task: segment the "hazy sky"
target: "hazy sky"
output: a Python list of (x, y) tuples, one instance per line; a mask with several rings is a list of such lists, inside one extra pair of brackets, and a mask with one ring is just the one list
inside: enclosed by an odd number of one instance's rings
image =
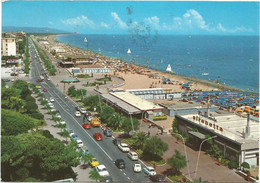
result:
[(152, 34), (156, 32), (160, 34), (188, 34), (217, 35), (259, 35), (259, 2), (178, 2), (162, 1), (164, 2), (154, 1), (150, 2), (144, 1), (139, 2), (133, 1), (123, 1), (125, 2), (111, 1), (50, 1), (44, 2), (36, 1), (7, 1), (2, 4), (2, 26), (50, 27), (70, 32), (77, 32), (87, 34), (126, 34), (130, 31), (141, 31), (145, 29)]

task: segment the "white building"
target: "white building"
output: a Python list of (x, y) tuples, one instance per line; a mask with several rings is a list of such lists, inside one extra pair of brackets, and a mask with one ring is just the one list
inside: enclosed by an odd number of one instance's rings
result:
[(1, 52), (2, 56), (14, 56), (18, 55), (16, 53), (16, 39), (14, 38), (2, 38), (2, 43)]

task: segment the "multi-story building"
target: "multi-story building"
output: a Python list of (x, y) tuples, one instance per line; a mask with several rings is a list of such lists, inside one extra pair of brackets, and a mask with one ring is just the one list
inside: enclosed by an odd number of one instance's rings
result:
[(16, 56), (17, 54), (16, 38), (12, 37), (7, 37), (9, 38), (2, 37), (2, 43), (1, 52), (2, 56)]

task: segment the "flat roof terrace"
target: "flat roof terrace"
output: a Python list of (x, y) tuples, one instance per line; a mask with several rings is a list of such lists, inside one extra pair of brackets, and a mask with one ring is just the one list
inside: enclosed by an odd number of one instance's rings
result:
[[(184, 102), (179, 99), (168, 100), (164, 99), (165, 100), (155, 100), (155, 103), (158, 104), (159, 104), (168, 108), (169, 109), (173, 109), (178, 110), (190, 108), (195, 108), (199, 110), (200, 108), (204, 108), (208, 105), (204, 105), (198, 102), (193, 101), (189, 103), (190, 102)], [(213, 107), (213, 106), (214, 105), (210, 106)]]
[[(216, 120), (211, 119), (201, 116), (192, 114), (186, 115), (182, 115), (180, 116), (194, 123), (196, 123), (215, 132), (242, 144), (252, 142), (259, 141), (259, 120), (258, 122), (251, 120), (250, 121), (250, 136), (246, 138), (244, 138), (244, 134), (246, 131), (247, 122), (247, 118), (241, 117), (237, 115), (231, 114), (221, 115), (214, 112), (212, 114)], [(200, 118), (200, 121), (197, 119)], [(195, 120), (194, 118), (195, 115)]]
[(144, 111), (163, 110), (164, 108), (160, 106), (156, 105), (153, 103), (141, 98), (142, 97), (135, 96), (135, 95), (128, 92), (121, 91), (119, 92), (110, 92), (110, 94), (117, 98), (121, 99), (123, 101), (133, 106), (142, 111)]

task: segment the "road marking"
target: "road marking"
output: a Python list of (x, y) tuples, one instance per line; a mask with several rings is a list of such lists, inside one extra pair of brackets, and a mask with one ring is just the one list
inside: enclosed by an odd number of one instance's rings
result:
[(127, 175), (125, 174), (127, 173), (123, 172), (124, 175)]
[(127, 178), (130, 180), (130, 178), (128, 176)]

